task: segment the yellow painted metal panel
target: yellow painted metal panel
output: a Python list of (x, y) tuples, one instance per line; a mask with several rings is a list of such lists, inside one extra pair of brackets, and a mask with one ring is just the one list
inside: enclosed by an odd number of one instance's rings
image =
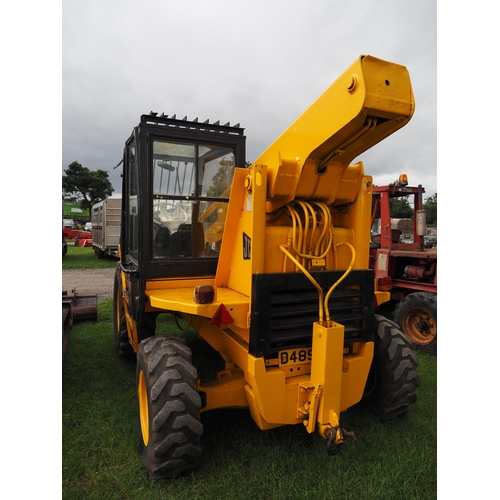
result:
[(365, 343), (354, 343), (352, 347), (353, 353), (343, 357), (342, 384), (340, 407), (341, 412), (346, 410), (361, 400), (365, 389), (366, 382), (373, 358), (374, 348), (373, 342)]
[(241, 327), (247, 327), (248, 305), (248, 297), (228, 288), (216, 288), (216, 299), (213, 303), (207, 304), (199, 304), (194, 301), (194, 287), (183, 287), (181, 288), (174, 288), (146, 290), (146, 295), (149, 300), (150, 305), (154, 308), (170, 311), (177, 311), (188, 314), (201, 316), (210, 319), (212, 318), (220, 305), (223, 304), (229, 312), (235, 324)]
[(322, 425), (328, 425), (330, 418), (330, 411), (334, 411), (336, 415), (340, 415), (341, 388), (344, 335), (344, 327), (341, 325), (332, 321), (326, 322), (315, 322), (313, 329), (313, 337), (312, 346), (313, 352), (311, 368), (311, 382), (316, 387), (320, 386), (322, 390), (317, 413), (317, 422)]
[(232, 255), (237, 252), (242, 252), (242, 242), (236, 239), (237, 235), (240, 235), (238, 228), (246, 194), (244, 187), (246, 177), (248, 176), (248, 170), (239, 168), (235, 168), (234, 175), (224, 232), (216, 275), (215, 282), (216, 286), (221, 287), (226, 287), (228, 286)]
[(248, 407), (248, 403), (245, 389), (246, 383), (243, 371), (238, 369), (234, 369), (226, 372), (219, 373), (216, 380), (198, 385), (198, 390), (206, 394), (206, 405), (201, 411), (207, 411), (218, 408), (243, 408)]

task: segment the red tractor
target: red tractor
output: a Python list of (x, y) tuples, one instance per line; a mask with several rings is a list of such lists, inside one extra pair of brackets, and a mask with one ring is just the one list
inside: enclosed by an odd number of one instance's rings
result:
[[(426, 192), (422, 186), (410, 187), (406, 175), (402, 174), (396, 183), (384, 186), (373, 186), (372, 235), (370, 265), (375, 271), (378, 287), (389, 292), (392, 300), (397, 301), (393, 314), (393, 319), (401, 327), (417, 351), (437, 355), (437, 240), (436, 231), (426, 226), (426, 216), (422, 203), (422, 194)], [(408, 197), (410, 205), (414, 207), (414, 217), (410, 219), (398, 219), (391, 217), (390, 199), (398, 197)]]

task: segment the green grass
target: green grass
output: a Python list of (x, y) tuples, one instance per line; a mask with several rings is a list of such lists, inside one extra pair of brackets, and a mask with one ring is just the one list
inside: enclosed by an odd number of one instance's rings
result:
[[(200, 470), (173, 480), (150, 481), (138, 454), (138, 438), (135, 389), (135, 364), (119, 359), (114, 350), (111, 299), (98, 303), (98, 321), (75, 324), (70, 333), (70, 340), (62, 371), (62, 491), (64, 499), (248, 499), (380, 499), (386, 500), (437, 499), (437, 358), (419, 354), (422, 385), (418, 390), (418, 399), (405, 418), (382, 424), (360, 407), (351, 408), (340, 417), (343, 427), (356, 432), (357, 442), (347, 441), (337, 456), (326, 455), (325, 442), (318, 435), (309, 435), (302, 426), (288, 426), (266, 431), (260, 431), (246, 410), (213, 411), (202, 414), (204, 433), (202, 437), (203, 453)], [(202, 371), (210, 370), (216, 361), (210, 348), (190, 330), (185, 336), (193, 350), (194, 362), (206, 360)], [(158, 319), (158, 333), (172, 333), (175, 326), (168, 315)]]
[(62, 260), (62, 270), (73, 269), (87, 269), (110, 268), (116, 268), (117, 259), (113, 257), (106, 257), (102, 259), (97, 259), (94, 255), (93, 247), (82, 247), (68, 243), (68, 251), (66, 256)]

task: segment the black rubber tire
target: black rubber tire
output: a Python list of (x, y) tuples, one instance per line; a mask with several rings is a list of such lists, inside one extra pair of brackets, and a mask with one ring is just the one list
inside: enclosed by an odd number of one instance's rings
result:
[[(122, 291), (121, 272), (119, 264), (117, 264), (115, 273), (114, 288), (114, 340), (116, 350), (121, 357), (125, 359), (133, 359), (135, 355), (132, 344), (129, 342), (126, 322), (125, 311), (123, 303)], [(141, 322), (137, 324), (138, 338), (138, 342), (155, 335), (156, 327), (156, 320), (157, 314), (153, 313), (144, 313)]]
[(96, 247), (94, 247), (94, 255), (96, 259), (100, 260), (104, 259), (105, 255), (103, 251), (100, 249)]
[(433, 293), (423, 292), (416, 292), (410, 294), (405, 297), (395, 306), (393, 315), (395, 323), (399, 325), (411, 343), (413, 348), (421, 353), (437, 355), (437, 295)]
[(200, 417), (201, 399), (196, 386), (197, 372), (192, 363), (191, 351), (181, 338), (165, 335), (159, 335), (140, 342), (137, 358), (137, 385), (139, 424), (139, 448), (141, 457), (146, 467), (150, 479), (174, 477), (199, 467), (199, 460), (202, 453), (200, 438), (203, 433), (203, 427)]
[(363, 403), (381, 420), (391, 420), (405, 415), (408, 411), (409, 406), (417, 401), (416, 390), (421, 384), (420, 378), (417, 372), (418, 360), (406, 336), (395, 323), (379, 315), (375, 315), (376, 321), (376, 328), (374, 346), (374, 358), (370, 371), (363, 399)]

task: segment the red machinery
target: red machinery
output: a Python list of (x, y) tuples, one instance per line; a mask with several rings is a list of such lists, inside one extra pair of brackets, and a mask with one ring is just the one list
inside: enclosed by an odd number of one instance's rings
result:
[(75, 245), (82, 246), (80, 247), (92, 246), (92, 232), (72, 229), (67, 228), (63, 226), (63, 234), (66, 239), (75, 239)]
[[(374, 269), (379, 290), (391, 291), (391, 299), (397, 301), (393, 314), (394, 320), (402, 329), (417, 350), (436, 355), (437, 347), (437, 248), (425, 248), (425, 237), (427, 233), (425, 212), (422, 207), (422, 195), (425, 191), (421, 185), (414, 187), (408, 186), (407, 176), (402, 174), (398, 182), (390, 185), (373, 187), (373, 199), (372, 224), (373, 232), (370, 256), (370, 266)], [(396, 197), (409, 197), (414, 209), (414, 218), (405, 220), (391, 217), (390, 200)]]

